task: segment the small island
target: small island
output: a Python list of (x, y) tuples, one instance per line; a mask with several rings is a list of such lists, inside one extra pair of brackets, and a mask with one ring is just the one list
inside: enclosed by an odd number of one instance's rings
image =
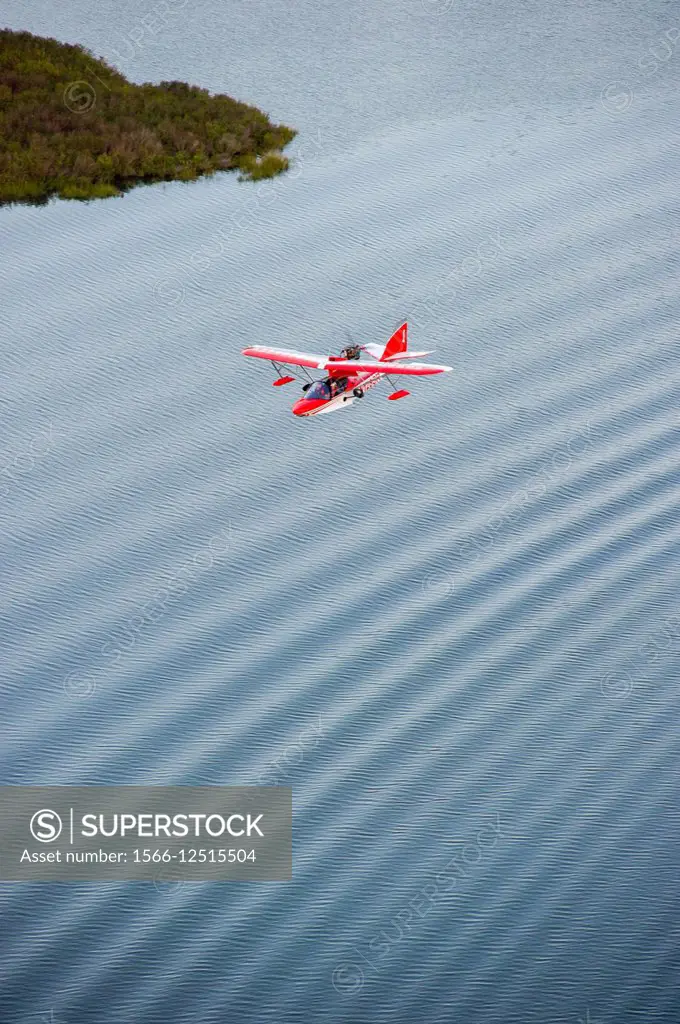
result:
[(288, 160), (281, 151), (297, 134), (290, 127), (272, 124), (262, 111), (221, 94), (211, 95), (207, 90), (176, 81), (137, 85), (127, 81), (120, 73), (82, 47), (7, 29), (0, 31), (0, 204), (21, 202), (44, 203), (51, 197), (85, 200), (119, 195), (138, 184), (175, 180), (188, 181), (222, 170), (237, 170), (246, 179), (270, 178), (288, 168)]

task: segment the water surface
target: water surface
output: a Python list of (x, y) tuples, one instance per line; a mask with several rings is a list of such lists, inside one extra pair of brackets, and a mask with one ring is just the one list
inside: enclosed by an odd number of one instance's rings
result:
[[(4, 23), (88, 46), (135, 81), (179, 78), (233, 94), (298, 129), (292, 172), (273, 182), (239, 185), (234, 176), (136, 189), (121, 200), (0, 210), (3, 243), (1, 544), (4, 708), (2, 778), (5, 783), (252, 783), (276, 776), (295, 791), (294, 881), (289, 884), (150, 886), (8, 886), (3, 891), (2, 1020), (67, 1024), (278, 1022), (678, 1022), (677, 898), (678, 440), (678, 224), (676, 11), (667, 3), (478, 4), (440, 0), (335, 5), (233, 2), (110, 7), (7, 2)], [(355, 340), (381, 341), (408, 314), (412, 344), (455, 366), (454, 375), (414, 384), (412, 397), (395, 405), (382, 387), (343, 414), (301, 423), (289, 414), (294, 395), (270, 388), (268, 366), (239, 358), (241, 347), (269, 341), (327, 353)], [(154, 623), (130, 626), (170, 579), (183, 575), (189, 584)], [(456, 884), (441, 892), (433, 880), (456, 857)], [(201, 553), (219, 535), (229, 551), (209, 565)]]

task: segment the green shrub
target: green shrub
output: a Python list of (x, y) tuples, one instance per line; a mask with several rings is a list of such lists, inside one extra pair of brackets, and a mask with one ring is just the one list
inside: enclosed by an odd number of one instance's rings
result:
[(253, 180), (270, 177), (287, 169), (289, 161), (280, 152), (296, 135), (290, 127), (272, 124), (262, 111), (223, 95), (212, 95), (206, 90), (181, 82), (135, 85), (83, 48), (22, 32), (0, 30), (0, 48), (4, 57), (0, 71), (0, 202), (42, 202), (56, 193), (64, 198), (85, 199), (116, 195), (142, 181), (189, 180), (219, 170), (240, 169), (241, 177)]
[(240, 180), (257, 180), (274, 177), (289, 168), (289, 159), (278, 152), (268, 152), (259, 157), (250, 154), (239, 158)]
[(112, 185), (82, 182), (66, 184), (59, 189), (58, 194), (61, 198), (67, 199), (86, 200), (101, 198), (107, 198), (121, 195), (120, 191)]

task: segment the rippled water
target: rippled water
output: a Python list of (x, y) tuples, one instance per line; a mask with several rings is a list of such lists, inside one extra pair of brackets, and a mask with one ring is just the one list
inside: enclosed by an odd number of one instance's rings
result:
[[(121, 200), (0, 211), (3, 244), (1, 545), (4, 707), (2, 781), (13, 783), (252, 783), (276, 776), (295, 790), (294, 880), (291, 884), (3, 886), (2, 1021), (58, 1024), (204, 1022), (658, 1022), (678, 1024), (677, 868), (678, 470), (678, 95), (677, 10), (669, 3), (489, 3), (416, 0), (336, 5), (228, 2), (98, 5), (8, 2), (6, 24), (86, 44), (135, 80), (186, 79), (255, 103), (299, 130), (294, 171), (272, 183), (241, 185), (232, 177), (138, 189)], [(271, 390), (267, 367), (239, 358), (242, 346), (272, 340), (325, 353), (355, 340), (382, 341), (406, 314), (415, 348), (433, 349), (456, 373), (412, 386), (413, 397), (394, 406), (380, 388), (344, 414), (301, 423), (289, 414), (293, 395)], [(187, 582), (153, 621), (139, 627), (139, 615), (178, 577)]]

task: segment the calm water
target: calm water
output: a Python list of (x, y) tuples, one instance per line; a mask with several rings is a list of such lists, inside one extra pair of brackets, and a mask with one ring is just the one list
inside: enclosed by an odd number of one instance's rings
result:
[[(139, 189), (120, 200), (2, 211), (1, 403), (3, 466), (0, 505), (3, 701), (2, 781), (14, 783), (251, 783), (276, 778), (295, 789), (294, 880), (291, 884), (3, 886), (1, 1021), (13, 1024), (223, 1024), (230, 1022), (676, 1023), (680, 1019), (677, 758), (680, 532), (677, 511), (680, 371), (678, 329), (678, 16), (673, 4), (427, 0), (332, 4), (201, 0), (151, 5), (5, 0), (4, 23), (87, 45), (137, 81), (180, 78), (251, 101), (299, 130), (292, 173), (270, 184), (242, 185), (232, 177)], [(326, 353), (355, 340), (379, 342), (407, 314), (415, 348), (434, 349), (456, 374), (412, 386), (413, 397), (395, 407), (380, 388), (343, 415), (299, 423), (288, 412), (294, 395), (272, 390), (267, 366), (239, 358), (241, 347), (270, 340)], [(178, 576), (187, 582), (155, 622), (138, 627), (140, 611)], [(442, 888), (435, 877), (456, 856), (455, 885)], [(205, 556), (212, 537), (227, 554)]]

